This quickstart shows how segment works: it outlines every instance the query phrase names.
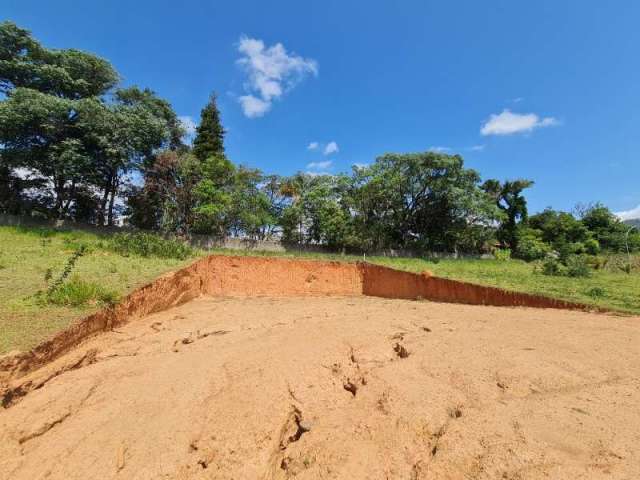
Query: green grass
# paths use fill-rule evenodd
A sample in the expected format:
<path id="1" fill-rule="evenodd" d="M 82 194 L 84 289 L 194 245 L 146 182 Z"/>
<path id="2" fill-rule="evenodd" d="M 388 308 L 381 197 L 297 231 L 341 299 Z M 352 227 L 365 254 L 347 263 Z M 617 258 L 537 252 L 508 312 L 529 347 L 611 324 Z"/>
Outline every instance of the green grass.
<path id="1" fill-rule="evenodd" d="M 190 263 L 194 258 L 184 260 L 133 255 L 124 256 L 111 250 L 109 238 L 79 231 L 61 232 L 40 228 L 0 227 L 0 354 L 13 350 L 25 350 L 35 345 L 53 333 L 63 329 L 75 320 L 85 316 L 166 272 L 177 269 Z M 72 254 L 81 245 L 87 245 L 88 252 L 78 259 L 72 274 L 63 287 L 53 294 L 51 299 L 43 299 L 51 282 L 45 282 L 48 269 L 53 280 L 59 276 Z"/>
<path id="2" fill-rule="evenodd" d="M 76 320 L 119 298 L 163 273 L 183 267 L 205 252 L 197 251 L 183 259 L 143 256 L 128 248 L 121 252 L 115 251 L 111 238 L 79 231 L 62 232 L 38 228 L 0 227 L 0 354 L 13 350 L 28 349 Z M 630 275 L 615 271 L 597 270 L 588 278 L 551 277 L 534 272 L 535 265 L 516 260 L 441 260 L 437 262 L 420 259 L 377 257 L 366 256 L 366 261 L 413 272 L 428 270 L 439 276 L 574 301 L 640 315 L 640 274 L 636 271 Z M 356 256 L 216 250 L 208 253 L 288 257 L 348 261 L 363 260 Z M 52 281 L 59 277 L 69 259 L 81 245 L 87 246 L 87 252 L 79 258 L 70 276 L 58 290 L 43 300 Z M 145 250 L 141 250 L 141 254 L 150 254 Z M 175 248 L 167 245 L 170 252 Z"/>
<path id="3" fill-rule="evenodd" d="M 46 294 L 41 297 L 43 304 L 47 304 L 77 307 L 93 304 L 98 306 L 111 305 L 116 303 L 119 297 L 117 293 L 106 289 L 98 283 L 90 281 L 86 281 L 75 275 L 67 281 L 56 287 L 49 290 Z"/>

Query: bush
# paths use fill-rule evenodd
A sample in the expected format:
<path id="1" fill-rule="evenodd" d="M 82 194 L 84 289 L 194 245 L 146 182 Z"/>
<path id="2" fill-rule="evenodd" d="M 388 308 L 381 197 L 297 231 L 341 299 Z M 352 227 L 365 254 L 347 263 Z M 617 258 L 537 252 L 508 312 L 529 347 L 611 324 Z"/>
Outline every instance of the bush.
<path id="1" fill-rule="evenodd" d="M 573 255 L 568 258 L 566 263 L 567 269 L 567 275 L 571 277 L 587 277 L 591 276 L 591 269 L 588 264 L 586 256 L 580 255 Z"/>
<path id="2" fill-rule="evenodd" d="M 551 251 L 551 247 L 543 241 L 534 235 L 524 234 L 526 235 L 521 236 L 518 242 L 517 252 L 515 252 L 517 257 L 527 261 L 539 260 L 545 258 Z"/>
<path id="3" fill-rule="evenodd" d="M 543 262 L 542 267 L 542 272 L 544 275 L 555 276 L 567 276 L 567 267 L 561 263 L 561 262 L 554 258 L 548 258 Z"/>
<path id="4" fill-rule="evenodd" d="M 542 267 L 542 273 L 546 275 L 555 276 L 583 277 L 587 277 L 591 275 L 591 269 L 587 261 L 587 257 L 583 255 L 571 255 L 566 259 L 566 264 L 555 258 L 549 258 L 544 261 Z"/>
<path id="5" fill-rule="evenodd" d="M 592 255 L 598 255 L 600 252 L 600 246 L 597 240 L 593 239 L 589 239 L 584 242 L 585 249 L 587 254 Z"/>
<path id="6" fill-rule="evenodd" d="M 85 305 L 89 303 L 114 304 L 118 299 L 117 294 L 107 290 L 95 283 L 82 280 L 78 276 L 73 276 L 69 281 L 61 284 L 48 292 L 46 296 L 46 301 L 51 304 L 76 307 Z"/>
<path id="7" fill-rule="evenodd" d="M 511 259 L 511 250 L 509 249 L 497 249 L 493 251 L 493 255 L 496 260 L 503 261 L 507 261 Z"/>
<path id="8" fill-rule="evenodd" d="M 124 256 L 133 254 L 145 257 L 153 256 L 163 258 L 171 258 L 183 260 L 187 258 L 193 254 L 193 249 L 189 246 L 177 240 L 168 240 L 156 235 L 139 232 L 137 233 L 118 233 L 113 236 L 110 243 L 110 248 L 114 251 Z"/>
<path id="9" fill-rule="evenodd" d="M 606 294 L 605 290 L 601 287 L 592 287 L 585 292 L 587 295 L 594 299 L 604 297 Z"/>

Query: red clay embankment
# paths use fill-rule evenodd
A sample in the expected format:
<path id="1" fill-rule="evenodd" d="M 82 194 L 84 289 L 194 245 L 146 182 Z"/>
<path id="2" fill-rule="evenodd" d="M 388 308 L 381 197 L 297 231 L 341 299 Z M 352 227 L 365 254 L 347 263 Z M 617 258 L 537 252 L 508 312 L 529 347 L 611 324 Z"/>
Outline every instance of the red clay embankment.
<path id="1" fill-rule="evenodd" d="M 435 277 L 428 274 L 416 274 L 364 263 L 328 262 L 258 257 L 208 256 L 179 271 L 165 275 L 131 293 L 116 306 L 104 309 L 80 321 L 29 351 L 0 358 L 0 390 L 10 380 L 35 370 L 65 353 L 87 338 L 97 333 L 110 330 L 131 320 L 182 304 L 202 295 L 225 296 L 249 296 L 360 295 L 404 299 L 424 299 L 443 302 L 500 306 L 519 306 L 586 310 L 592 307 L 538 296 L 513 292 Z"/>
<path id="2" fill-rule="evenodd" d="M 546 297 L 516 292 L 433 276 L 428 273 L 416 274 L 370 264 L 362 264 L 363 290 L 364 295 L 389 298 L 410 299 L 422 299 L 440 302 L 496 306 L 511 306 L 583 310 L 593 310 L 594 308 L 583 304 L 573 303 Z"/>

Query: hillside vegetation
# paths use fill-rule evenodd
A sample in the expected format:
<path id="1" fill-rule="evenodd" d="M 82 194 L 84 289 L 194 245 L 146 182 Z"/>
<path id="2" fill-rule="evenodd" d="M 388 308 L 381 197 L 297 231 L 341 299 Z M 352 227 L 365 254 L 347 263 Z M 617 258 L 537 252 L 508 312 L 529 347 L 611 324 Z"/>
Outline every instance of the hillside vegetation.
<path id="1" fill-rule="evenodd" d="M 163 273 L 183 267 L 207 252 L 186 249 L 175 242 L 168 242 L 151 235 L 101 235 L 78 231 L 58 231 L 40 228 L 0 227 L 0 353 L 28 349 L 76 320 L 112 302 Z M 367 261 L 414 272 L 429 270 L 440 276 L 591 304 L 640 315 L 640 276 L 636 271 L 628 275 L 616 269 L 614 258 L 606 268 L 595 271 L 588 277 L 549 277 L 540 273 L 540 265 L 516 260 L 434 260 L 382 257 L 366 257 Z M 227 251 L 220 250 L 211 253 L 239 255 L 270 255 L 355 261 L 364 259 L 358 256 Z M 74 256 L 74 261 L 67 275 L 62 278 Z"/>
<path id="2" fill-rule="evenodd" d="M 71 322 L 88 314 L 109 303 L 116 301 L 123 295 L 164 273 L 181 267 L 189 263 L 190 259 L 163 258 L 136 254 L 126 254 L 111 238 L 79 231 L 61 232 L 39 228 L 0 227 L 0 354 L 15 349 L 26 349 L 38 343 L 51 334 L 68 326 Z M 81 248 L 85 250 L 59 288 L 49 291 L 63 273 L 70 260 Z"/>

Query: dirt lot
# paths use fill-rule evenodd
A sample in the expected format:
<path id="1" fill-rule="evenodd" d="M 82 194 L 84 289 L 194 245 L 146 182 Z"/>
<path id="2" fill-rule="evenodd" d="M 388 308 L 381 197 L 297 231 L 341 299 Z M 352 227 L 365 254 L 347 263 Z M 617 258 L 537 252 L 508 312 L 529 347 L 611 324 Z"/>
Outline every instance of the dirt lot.
<path id="1" fill-rule="evenodd" d="M 640 319 L 554 310 L 470 306 L 362 297 L 234 298 L 205 297 L 137 321 L 87 341 L 70 353 L 15 383 L 0 409 L 0 479 L 159 479 L 202 478 L 231 479 L 437 479 L 640 478 Z"/>

